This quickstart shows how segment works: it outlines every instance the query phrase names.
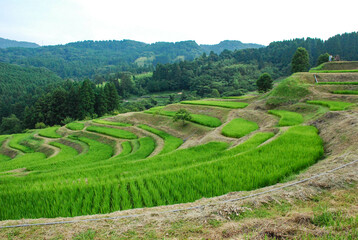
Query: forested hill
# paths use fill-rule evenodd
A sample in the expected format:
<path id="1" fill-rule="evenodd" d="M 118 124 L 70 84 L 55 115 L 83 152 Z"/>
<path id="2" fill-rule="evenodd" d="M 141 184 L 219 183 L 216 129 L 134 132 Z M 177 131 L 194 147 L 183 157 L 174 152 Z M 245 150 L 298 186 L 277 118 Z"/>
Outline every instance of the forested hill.
<path id="1" fill-rule="evenodd" d="M 11 40 L 2 38 L 0 38 L 0 48 L 20 47 L 27 48 L 34 48 L 41 47 L 38 44 L 30 42 L 20 41 Z"/>
<path id="2" fill-rule="evenodd" d="M 242 43 L 241 41 L 233 40 L 224 40 L 226 41 L 222 41 L 218 44 L 210 45 L 205 44 L 201 44 L 200 46 L 207 54 L 211 52 L 212 51 L 217 54 L 219 54 L 225 50 L 227 50 L 231 51 L 244 49 L 251 48 L 261 48 L 266 46 L 258 44 L 250 43 Z"/>
<path id="3" fill-rule="evenodd" d="M 39 96 L 44 95 L 47 91 L 47 89 L 52 89 L 51 85 L 62 82 L 62 79 L 52 72 L 45 68 L 37 68 L 33 67 L 29 68 L 25 68 L 20 66 L 4 63 L 0 63 L 0 118 L 10 116 L 8 115 L 14 114 L 20 118 L 22 117 L 25 106 L 30 106 L 34 104 Z"/>
<path id="4" fill-rule="evenodd" d="M 134 72 L 139 72 L 151 70 L 159 63 L 172 63 L 186 60 L 191 61 L 209 49 L 211 49 L 215 52 L 220 51 L 224 47 L 234 50 L 236 46 L 243 49 L 244 45 L 230 42 L 226 42 L 215 45 L 201 47 L 194 41 L 186 41 L 173 43 L 167 42 L 159 42 L 152 44 L 129 40 L 118 41 L 114 40 L 112 41 L 87 41 L 70 43 L 65 45 L 47 46 L 31 49 L 20 49 L 16 48 L 0 49 L 0 62 L 14 63 L 25 66 L 45 67 L 56 73 L 63 78 L 82 78 L 87 77 L 92 78 L 96 75 L 110 72 L 129 71 Z M 252 45 L 247 45 L 247 47 L 252 47 Z"/>

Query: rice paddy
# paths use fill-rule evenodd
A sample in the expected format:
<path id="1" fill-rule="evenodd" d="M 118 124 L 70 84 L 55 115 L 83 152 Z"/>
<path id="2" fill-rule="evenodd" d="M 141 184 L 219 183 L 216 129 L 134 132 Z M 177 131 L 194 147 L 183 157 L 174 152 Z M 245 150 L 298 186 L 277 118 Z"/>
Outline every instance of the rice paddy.
<path id="1" fill-rule="evenodd" d="M 130 151 L 130 145 L 128 141 L 122 144 L 125 154 L 113 157 L 113 150 L 110 146 L 88 138 L 79 136 L 70 137 L 89 146 L 88 152 L 81 154 L 67 146 L 57 143 L 51 143 L 61 149 L 60 156 L 47 159 L 45 155 L 38 153 L 30 153 L 2 163 L 0 167 L 0 174 L 12 169 L 24 168 L 26 173 L 23 177 L 19 178 L 12 174 L 1 175 L 0 195 L 1 203 L 0 219 L 9 219 L 70 216 L 104 213 L 132 208 L 147 207 L 193 201 L 199 198 L 216 196 L 232 191 L 249 190 L 273 184 L 291 174 L 295 173 L 319 160 L 323 153 L 322 142 L 314 127 L 306 126 L 296 126 L 290 128 L 276 139 L 263 145 L 262 144 L 274 135 L 270 132 L 258 133 L 241 144 L 228 149 L 228 143 L 212 142 L 187 149 L 177 150 L 147 158 L 156 146 L 153 138 L 147 137 L 137 139 L 139 145 L 135 151 Z"/>
<path id="2" fill-rule="evenodd" d="M 312 104 L 316 104 L 329 107 L 330 110 L 334 111 L 338 111 L 345 110 L 350 107 L 356 105 L 353 103 L 344 102 L 338 101 L 320 100 L 316 100 L 312 101 L 307 101 L 307 103 Z"/>
<path id="3" fill-rule="evenodd" d="M 206 115 L 200 114 L 196 114 L 190 113 L 190 114 L 192 118 L 190 121 L 204 126 L 213 127 L 217 127 L 221 125 L 222 123 L 220 120 L 220 119 Z M 174 116 L 176 112 L 163 110 L 163 107 L 156 107 L 145 111 L 143 112 L 145 113 L 162 115 L 172 117 Z"/>
<path id="4" fill-rule="evenodd" d="M 127 127 L 132 126 L 132 124 L 125 123 L 119 122 L 109 121 L 98 119 L 93 119 L 95 120 L 91 120 L 95 123 L 106 125 L 118 126 Z"/>
<path id="5" fill-rule="evenodd" d="M 247 107 L 249 105 L 248 103 L 240 102 L 219 101 L 210 101 L 196 100 L 194 101 L 182 101 L 181 104 L 186 104 L 199 105 L 212 106 L 228 108 L 236 109 L 243 108 Z"/>
<path id="6" fill-rule="evenodd" d="M 82 130 L 84 128 L 84 124 L 79 122 L 70 122 L 72 123 L 68 123 L 66 126 L 66 128 L 70 129 L 71 130 L 76 130 L 74 131 L 78 130 Z"/>
<path id="7" fill-rule="evenodd" d="M 55 127 L 51 127 L 39 130 L 38 134 L 43 137 L 52 138 L 61 138 L 62 136 L 56 132 L 60 127 L 58 126 L 53 126 Z"/>
<path id="8" fill-rule="evenodd" d="M 358 85 L 358 82 L 318 82 L 319 85 Z"/>
<path id="9" fill-rule="evenodd" d="M 164 146 L 160 153 L 158 154 L 162 154 L 170 152 L 176 149 L 182 144 L 183 144 L 183 140 L 179 138 L 177 138 L 163 131 L 153 128 L 149 126 L 145 125 L 142 124 L 142 125 L 137 126 L 143 129 L 153 133 L 161 137 L 164 141 Z"/>
<path id="10" fill-rule="evenodd" d="M 110 136 L 118 138 L 129 139 L 134 139 L 138 138 L 136 135 L 131 132 L 124 130 L 115 128 L 105 127 L 93 126 L 91 126 L 86 128 L 87 131 L 94 132 Z"/>
<path id="11" fill-rule="evenodd" d="M 213 139 L 194 144 L 199 138 L 193 138 L 188 146 L 181 138 L 190 139 L 192 133 L 178 132 L 179 124 L 172 123 L 165 127 L 154 127 L 150 122 L 139 124 L 137 118 L 132 124 L 99 119 L 86 122 L 72 122 L 65 127 L 77 132 L 67 131 L 61 136 L 56 132 L 58 126 L 40 130 L 38 135 L 52 139 L 43 140 L 34 138 L 34 132 L 0 137 L 0 144 L 9 137 L 8 146 L 19 151 L 18 155 L 12 159 L 0 153 L 0 219 L 44 218 L 67 217 L 92 214 L 107 213 L 120 210 L 189 202 L 205 197 L 214 197 L 234 191 L 247 191 L 274 184 L 291 175 L 296 173 L 320 160 L 323 155 L 323 144 L 316 128 L 309 126 L 292 126 L 302 123 L 302 116 L 297 113 L 279 110 L 270 112 L 281 117 L 280 125 L 289 126 L 273 139 L 275 130 L 271 129 L 260 129 L 257 123 L 240 118 L 234 119 L 222 128 L 222 134 L 229 137 L 239 138 L 257 131 L 239 144 L 233 139 L 232 143 L 218 142 Z M 188 104 L 209 105 L 199 113 L 192 113 L 192 122 L 215 128 L 222 124 L 221 120 L 205 114 L 205 109 L 212 107 L 226 107 L 234 110 L 246 107 L 247 103 L 223 101 L 188 101 Z M 58 150 L 56 154 L 47 156 L 41 152 L 35 152 L 44 141 Z M 176 112 L 166 111 L 164 107 L 156 107 L 144 112 L 151 114 L 156 114 L 173 117 Z M 164 145 L 159 149 L 153 134 L 163 139 Z M 211 132 L 216 130 L 194 125 L 189 126 Z M 147 115 L 148 119 L 155 121 L 155 117 Z"/>
<path id="12" fill-rule="evenodd" d="M 240 138 L 244 136 L 253 131 L 257 130 L 259 127 L 257 124 L 257 123 L 240 118 L 236 118 L 238 119 L 234 119 L 229 123 L 222 129 L 222 133 L 224 136 L 236 138 Z"/>
<path id="13" fill-rule="evenodd" d="M 303 123 L 303 117 L 301 114 L 294 112 L 287 111 L 281 110 L 269 110 L 268 112 L 279 117 L 280 117 L 279 124 L 279 126 L 292 126 L 297 125 Z"/>
<path id="14" fill-rule="evenodd" d="M 358 90 L 336 90 L 331 93 L 336 94 L 341 94 L 354 95 L 358 95 Z"/>

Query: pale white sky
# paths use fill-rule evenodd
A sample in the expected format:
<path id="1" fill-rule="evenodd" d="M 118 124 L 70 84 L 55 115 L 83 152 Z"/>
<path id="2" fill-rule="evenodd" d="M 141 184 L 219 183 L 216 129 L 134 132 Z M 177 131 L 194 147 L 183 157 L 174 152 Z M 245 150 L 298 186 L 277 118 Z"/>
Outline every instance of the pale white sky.
<path id="1" fill-rule="evenodd" d="M 325 40 L 332 36 L 346 32 L 358 31 L 357 1 L 349 0 L 334 1 L 330 0 L 301 0 L 297 1 L 283 0 L 222 0 L 218 1 L 202 0 L 95 0 L 0 0 L 0 37 L 21 41 L 35 42 L 42 45 L 64 44 L 70 42 L 86 40 L 117 40 L 128 39 L 151 43 L 161 41 L 173 42 L 187 40 L 194 40 L 199 44 L 216 44 L 223 40 L 239 40 L 245 43 L 255 43 L 267 45 L 271 42 L 306 37 L 317 37 Z"/>

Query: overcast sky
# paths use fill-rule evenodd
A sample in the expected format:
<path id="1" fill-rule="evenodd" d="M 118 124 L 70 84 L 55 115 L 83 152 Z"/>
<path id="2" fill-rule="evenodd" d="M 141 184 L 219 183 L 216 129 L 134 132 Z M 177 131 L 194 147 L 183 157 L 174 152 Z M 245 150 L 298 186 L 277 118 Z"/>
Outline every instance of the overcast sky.
<path id="1" fill-rule="evenodd" d="M 204 0 L 101 0 L 0 0 L 0 37 L 21 41 L 35 42 L 42 45 L 64 44 L 70 42 L 86 40 L 117 40 L 128 39 L 151 43 L 162 41 L 173 42 L 187 40 L 194 40 L 199 44 L 216 44 L 223 40 L 239 40 L 245 43 L 256 43 L 267 45 L 271 42 L 306 37 L 317 37 L 325 40 L 333 35 L 349 32 L 358 31 L 357 2 L 344 0 L 337 1 L 307 0 L 294 1 L 286 0 L 244 0 L 220 0 L 216 1 Z"/>

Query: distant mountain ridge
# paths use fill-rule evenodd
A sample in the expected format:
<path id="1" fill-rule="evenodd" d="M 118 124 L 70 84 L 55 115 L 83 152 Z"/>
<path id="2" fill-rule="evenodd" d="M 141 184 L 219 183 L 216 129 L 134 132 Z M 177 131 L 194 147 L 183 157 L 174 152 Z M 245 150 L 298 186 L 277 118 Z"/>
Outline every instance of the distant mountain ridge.
<path id="1" fill-rule="evenodd" d="M 20 47 L 27 48 L 36 48 L 41 46 L 35 43 L 22 41 L 17 41 L 8 39 L 0 38 L 0 48 Z"/>
<path id="2" fill-rule="evenodd" d="M 242 43 L 241 41 L 235 40 L 225 40 L 223 41 L 222 41 L 218 44 L 209 45 L 207 44 L 201 44 L 200 46 L 206 53 L 210 53 L 212 51 L 216 53 L 217 54 L 219 54 L 226 49 L 231 51 L 249 48 L 261 48 L 266 46 L 258 44 L 250 43 Z"/>
<path id="3" fill-rule="evenodd" d="M 236 49 L 241 49 L 256 46 L 251 44 L 246 45 L 238 41 L 224 41 L 216 45 L 198 45 L 195 41 L 169 42 L 158 42 L 151 44 L 130 40 L 119 40 L 96 41 L 89 40 L 87 41 L 74 42 L 63 45 L 46 46 L 34 48 L 13 49 L 13 48 L 0 49 L 0 62 L 5 62 L 24 66 L 45 67 L 56 73 L 63 78 L 76 78 L 93 77 L 97 74 L 102 74 L 110 72 L 127 71 L 136 71 L 140 68 L 150 71 L 159 63 L 163 64 L 179 62 L 185 60 L 190 61 L 200 56 L 207 51 L 213 51 L 219 54 L 225 48 L 232 51 Z"/>

